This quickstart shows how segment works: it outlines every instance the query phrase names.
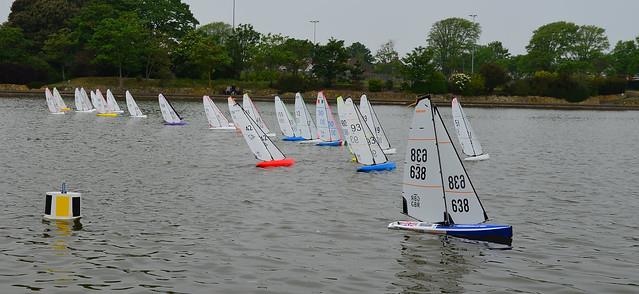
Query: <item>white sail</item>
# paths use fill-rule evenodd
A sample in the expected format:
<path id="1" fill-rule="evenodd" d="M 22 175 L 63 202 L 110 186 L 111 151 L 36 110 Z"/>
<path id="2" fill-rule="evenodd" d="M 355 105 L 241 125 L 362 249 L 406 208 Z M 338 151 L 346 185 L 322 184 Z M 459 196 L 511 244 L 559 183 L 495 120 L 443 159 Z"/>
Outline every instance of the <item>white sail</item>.
<path id="1" fill-rule="evenodd" d="M 93 101 L 93 103 L 98 113 L 102 114 L 106 113 L 110 113 L 110 112 L 107 108 L 107 104 L 100 90 L 96 88 L 95 95 L 95 101 Z"/>
<path id="2" fill-rule="evenodd" d="M 349 136 L 349 130 L 348 125 L 345 119 L 345 113 L 344 115 L 345 107 L 343 98 L 340 96 L 335 100 L 337 100 L 336 105 L 337 103 L 337 110 L 339 119 L 339 123 L 342 129 L 342 132 L 345 139 Z"/>
<path id="3" fill-rule="evenodd" d="M 478 139 L 477 135 L 474 133 L 470 123 L 467 118 L 463 109 L 457 99 L 458 98 L 453 98 L 452 103 L 452 113 L 454 125 L 459 141 L 462 147 L 462 151 L 469 156 L 475 156 L 482 155 L 483 151 Z"/>
<path id="4" fill-rule="evenodd" d="M 264 130 L 261 129 L 255 120 L 253 120 L 250 116 L 233 98 L 229 97 L 228 100 L 229 111 L 234 122 L 238 129 L 242 132 L 243 136 L 249 147 L 257 159 L 263 161 L 280 160 L 285 158 L 284 154 L 277 148 L 267 135 Z"/>
<path id="5" fill-rule="evenodd" d="M 291 137 L 296 137 L 296 128 L 295 123 L 284 103 L 282 101 L 279 96 L 275 96 L 275 107 L 278 123 L 282 132 L 284 136 Z"/>
<path id="6" fill-rule="evenodd" d="M 358 162 L 367 165 L 386 163 L 388 160 L 371 131 L 364 122 L 361 114 L 350 97 L 345 101 L 343 114 L 349 129 L 348 143 Z"/>
<path id="7" fill-rule="evenodd" d="M 84 88 L 80 88 L 80 90 L 82 109 L 84 111 L 94 111 L 94 108 L 91 101 L 90 101 Z"/>
<path id="8" fill-rule="evenodd" d="M 54 114 L 58 114 L 63 113 L 58 107 L 58 106 L 55 102 L 53 95 L 49 89 L 47 87 L 45 90 L 45 96 L 48 108 L 50 112 Z"/>
<path id="9" fill-rule="evenodd" d="M 360 109 L 363 118 L 366 123 L 369 127 L 374 133 L 382 149 L 386 150 L 391 149 L 391 145 L 377 116 L 371 104 L 366 95 L 362 95 L 360 99 Z"/>
<path id="10" fill-rule="evenodd" d="M 209 123 L 209 128 L 228 128 L 232 127 L 232 126 L 224 115 L 212 100 L 209 96 L 203 96 L 203 103 L 206 116 Z"/>
<path id="11" fill-rule="evenodd" d="M 246 94 L 244 94 L 243 97 L 243 101 L 242 106 L 243 108 L 249 115 L 258 125 L 262 130 L 268 134 L 271 132 L 269 130 L 262 118 L 260 114 L 250 97 Z"/>
<path id="12" fill-rule="evenodd" d="M 53 100 L 57 107 L 60 111 L 63 111 L 68 109 L 60 94 L 58 90 L 54 86 L 53 91 Z"/>
<path id="13" fill-rule="evenodd" d="M 129 112 L 132 117 L 145 117 L 145 116 L 141 111 L 138 106 L 130 92 L 127 90 L 125 94 L 126 100 L 127 108 Z"/>
<path id="14" fill-rule="evenodd" d="M 74 93 L 74 102 L 76 110 L 77 111 L 83 111 L 82 98 L 81 94 L 78 88 L 75 88 Z"/>
<path id="15" fill-rule="evenodd" d="M 316 110 L 317 128 L 319 135 L 319 139 L 323 141 L 329 142 L 336 141 L 341 141 L 342 139 L 340 130 L 335 120 L 331 109 L 323 93 L 324 92 L 319 92 L 317 97 L 316 104 Z"/>
<path id="16" fill-rule="evenodd" d="M 158 98 L 160 107 L 164 121 L 168 123 L 177 123 L 181 122 L 181 119 L 173 107 L 164 96 L 163 94 L 159 94 Z"/>
<path id="17" fill-rule="evenodd" d="M 316 126 L 300 93 L 296 93 L 295 104 L 295 111 L 296 125 L 298 129 L 300 136 L 308 140 L 312 140 L 318 138 Z"/>
<path id="18" fill-rule="evenodd" d="M 120 108 L 115 99 L 110 89 L 107 89 L 107 108 L 109 111 L 110 112 L 117 113 L 121 113 L 123 112 Z"/>
<path id="19" fill-rule="evenodd" d="M 405 161 L 402 192 L 404 213 L 423 222 L 432 223 L 452 222 L 460 224 L 473 224 L 482 222 L 486 220 L 485 214 L 468 176 L 456 152 L 442 121 L 439 113 L 429 99 L 422 99 L 417 104 L 409 132 Z M 447 212 L 450 218 L 446 217 Z"/>

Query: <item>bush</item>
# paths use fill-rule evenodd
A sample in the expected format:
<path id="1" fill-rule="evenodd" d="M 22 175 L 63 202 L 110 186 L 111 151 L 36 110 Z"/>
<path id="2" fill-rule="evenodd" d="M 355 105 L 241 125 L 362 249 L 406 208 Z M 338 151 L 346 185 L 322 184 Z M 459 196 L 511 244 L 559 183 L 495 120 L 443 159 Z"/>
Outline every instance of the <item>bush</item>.
<path id="1" fill-rule="evenodd" d="M 384 85 L 385 89 L 389 91 L 393 91 L 394 89 L 394 84 L 393 80 L 386 80 Z"/>
<path id="2" fill-rule="evenodd" d="M 436 72 L 431 76 L 429 88 L 430 92 L 430 93 L 437 94 L 443 94 L 447 93 L 448 89 L 447 88 L 447 82 L 446 78 L 444 74 L 440 72 Z"/>
<path id="3" fill-rule="evenodd" d="M 281 92 L 304 92 L 318 88 L 317 87 L 317 82 L 302 75 L 281 75 L 274 84 L 274 88 Z"/>
<path id="4" fill-rule="evenodd" d="M 463 94 L 467 96 L 475 96 L 482 95 L 486 93 L 485 88 L 485 82 L 484 78 L 480 75 L 474 75 L 463 91 Z"/>
<path id="5" fill-rule="evenodd" d="M 467 85 L 471 82 L 471 77 L 465 74 L 461 73 L 457 73 L 452 75 L 451 74 L 450 83 L 450 88 L 453 93 L 457 94 L 461 94 L 465 90 Z"/>
<path id="6" fill-rule="evenodd" d="M 528 80 L 522 80 L 516 80 L 513 82 L 507 85 L 505 91 L 508 95 L 521 96 L 528 96 L 532 94 L 530 83 Z"/>
<path id="7" fill-rule="evenodd" d="M 480 75 L 484 78 L 485 82 L 486 90 L 491 94 L 495 88 L 504 84 L 509 80 L 508 76 L 505 69 L 497 64 L 488 63 L 482 65 L 480 69 Z"/>
<path id="8" fill-rule="evenodd" d="M 383 90 L 383 83 L 381 80 L 371 79 L 372 80 L 368 80 L 368 90 L 371 92 L 379 92 Z"/>
<path id="9" fill-rule="evenodd" d="M 610 95 L 625 93 L 627 81 L 625 79 L 618 77 L 597 77 L 592 80 L 593 86 L 596 90 L 599 95 Z"/>

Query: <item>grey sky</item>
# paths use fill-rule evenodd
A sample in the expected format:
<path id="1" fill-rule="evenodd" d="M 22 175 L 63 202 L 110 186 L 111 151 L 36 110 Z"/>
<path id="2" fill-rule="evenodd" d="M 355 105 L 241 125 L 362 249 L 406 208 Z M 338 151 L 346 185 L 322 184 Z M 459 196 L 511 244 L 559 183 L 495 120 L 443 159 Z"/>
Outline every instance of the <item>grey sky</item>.
<path id="1" fill-rule="evenodd" d="M 477 20 L 482 26 L 481 44 L 499 39 L 514 54 L 523 54 L 534 29 L 546 23 L 561 20 L 571 21 L 580 24 L 596 25 L 605 28 L 612 47 L 619 40 L 629 40 L 639 36 L 639 26 L 635 25 L 634 19 L 639 8 L 639 0 L 609 0 L 605 1 L 585 0 L 455 0 L 442 1 L 412 0 L 268 0 L 236 0 L 236 23 L 251 23 L 257 31 L 264 33 L 279 33 L 293 37 L 312 39 L 312 25 L 309 20 L 316 19 L 320 21 L 317 27 L 317 42 L 324 42 L 331 37 L 345 40 L 347 45 L 356 41 L 362 42 L 374 52 L 386 41 L 393 40 L 399 53 L 404 54 L 416 47 L 425 44 L 426 34 L 434 22 L 449 17 L 466 17 L 470 14 L 478 14 Z M 190 5 L 195 17 L 203 24 L 215 21 L 232 22 L 232 0 L 182 0 Z M 0 21 L 6 21 L 12 0 L 0 0 Z"/>

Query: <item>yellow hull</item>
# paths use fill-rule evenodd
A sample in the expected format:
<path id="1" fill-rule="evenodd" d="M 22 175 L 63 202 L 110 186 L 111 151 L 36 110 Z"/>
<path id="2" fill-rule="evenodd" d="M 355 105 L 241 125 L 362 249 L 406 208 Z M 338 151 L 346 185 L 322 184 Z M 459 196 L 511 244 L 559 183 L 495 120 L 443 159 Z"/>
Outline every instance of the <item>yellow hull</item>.
<path id="1" fill-rule="evenodd" d="M 69 111 L 72 109 L 68 107 L 60 109 L 63 111 Z"/>
<path id="2" fill-rule="evenodd" d="M 116 117 L 119 115 L 116 113 L 99 113 L 97 114 L 96 115 L 96 116 L 109 117 Z"/>

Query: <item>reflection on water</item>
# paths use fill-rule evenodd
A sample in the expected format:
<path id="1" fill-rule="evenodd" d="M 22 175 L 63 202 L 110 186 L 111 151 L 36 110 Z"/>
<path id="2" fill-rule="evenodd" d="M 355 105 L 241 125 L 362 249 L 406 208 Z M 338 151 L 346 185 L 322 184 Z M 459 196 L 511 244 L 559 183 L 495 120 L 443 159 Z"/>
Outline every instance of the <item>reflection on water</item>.
<path id="1" fill-rule="evenodd" d="M 360 175 L 345 148 L 321 148 L 277 141 L 278 148 L 298 162 L 293 168 L 263 170 L 254 168 L 255 161 L 241 135 L 231 132 L 220 133 L 209 130 L 201 103 L 175 102 L 190 124 L 179 128 L 163 126 L 156 101 L 141 101 L 140 106 L 149 119 L 101 118 L 91 114 L 48 115 L 43 99 L 0 99 L 0 171 L 0 191 L 4 192 L 0 218 L 0 293 L 19 293 L 37 289 L 44 293 L 83 293 L 93 289 L 126 293 L 168 292 L 183 293 L 430 293 L 488 292 L 559 293 L 637 293 L 639 215 L 632 207 L 639 207 L 636 186 L 629 180 L 639 177 L 639 157 L 637 151 L 639 116 L 634 112 L 561 111 L 506 109 L 465 109 L 491 160 L 465 164 L 491 221 L 514 225 L 513 250 L 493 250 L 486 245 L 386 229 L 389 222 L 406 219 L 401 213 L 401 164 L 396 171 Z M 83 223 L 41 222 L 42 194 L 62 181 L 83 195 Z M 382 106 L 375 108 L 398 154 L 389 156 L 397 163 L 402 162 L 411 108 Z M 269 127 L 277 127 L 272 103 L 256 103 Z M 443 108 L 444 123 L 450 124 L 450 109 Z"/>

